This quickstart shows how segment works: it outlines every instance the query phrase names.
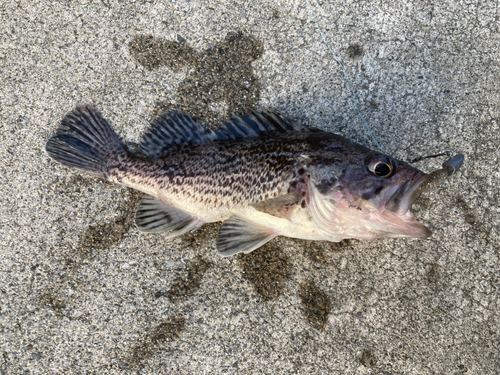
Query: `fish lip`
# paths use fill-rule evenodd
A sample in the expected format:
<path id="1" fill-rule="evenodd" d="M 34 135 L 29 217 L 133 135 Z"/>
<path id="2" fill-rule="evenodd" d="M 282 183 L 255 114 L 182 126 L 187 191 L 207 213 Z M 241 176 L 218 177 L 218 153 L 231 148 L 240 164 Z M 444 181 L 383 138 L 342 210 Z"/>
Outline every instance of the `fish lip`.
<path id="1" fill-rule="evenodd" d="M 423 187 L 430 177 L 426 174 L 420 171 L 414 173 L 411 179 L 404 184 L 399 185 L 399 187 L 390 197 L 386 204 L 386 209 L 398 215 L 403 215 L 411 209 L 412 205 L 422 192 L 423 191 Z"/>

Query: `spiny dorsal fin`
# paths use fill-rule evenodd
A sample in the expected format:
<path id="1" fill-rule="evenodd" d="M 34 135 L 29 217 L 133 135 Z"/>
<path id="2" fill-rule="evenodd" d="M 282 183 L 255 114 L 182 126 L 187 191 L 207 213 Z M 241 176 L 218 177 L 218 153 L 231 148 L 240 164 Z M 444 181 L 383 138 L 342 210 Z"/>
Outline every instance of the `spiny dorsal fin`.
<path id="1" fill-rule="evenodd" d="M 166 204 L 149 195 L 144 195 L 136 213 L 135 221 L 139 230 L 143 232 L 164 232 L 168 230 L 170 238 L 181 235 L 189 231 L 193 231 L 199 228 L 204 222 L 200 217 Z"/>
<path id="2" fill-rule="evenodd" d="M 166 154 L 167 151 L 173 147 L 189 143 L 194 144 L 200 144 L 207 143 L 212 141 L 231 140 L 256 137 L 265 133 L 282 133 L 294 131 L 303 132 L 315 131 L 316 129 L 303 125 L 298 124 L 282 116 L 278 113 L 268 110 L 264 110 L 260 112 L 254 110 L 250 110 L 245 116 L 241 117 L 236 116 L 216 131 L 206 130 L 196 121 L 184 112 L 176 111 L 164 112 L 153 121 L 150 128 L 143 134 L 140 144 L 142 152 L 152 158 L 158 158 Z"/>
<path id="3" fill-rule="evenodd" d="M 268 110 L 257 111 L 255 110 L 250 110 L 245 116 L 241 117 L 236 116 L 231 118 L 231 120 L 215 131 L 216 136 L 215 140 L 221 140 L 243 138 L 256 137 L 263 133 L 282 133 L 294 131 L 302 132 L 315 131 L 315 129 L 304 125 L 301 125 L 280 115 L 279 113 Z"/>
<path id="4" fill-rule="evenodd" d="M 239 253 L 249 253 L 258 248 L 277 236 L 277 233 L 273 230 L 264 226 L 251 222 L 237 216 L 233 216 L 225 221 L 220 228 L 216 245 L 220 255 L 226 257 Z"/>
<path id="5" fill-rule="evenodd" d="M 143 134 L 140 142 L 140 146 L 143 153 L 153 158 L 158 158 L 164 155 L 166 151 L 174 146 L 190 143 L 199 144 L 209 142 L 213 136 L 213 132 L 208 132 L 195 120 L 185 113 L 178 111 L 169 111 L 162 114 L 152 121 L 150 128 Z"/>

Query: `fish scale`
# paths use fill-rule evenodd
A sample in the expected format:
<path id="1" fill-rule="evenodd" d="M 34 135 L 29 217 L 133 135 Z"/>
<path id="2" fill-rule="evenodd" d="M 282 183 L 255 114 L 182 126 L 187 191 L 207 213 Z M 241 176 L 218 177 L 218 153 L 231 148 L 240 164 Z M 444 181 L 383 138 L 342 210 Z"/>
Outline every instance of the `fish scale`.
<path id="1" fill-rule="evenodd" d="M 387 237 L 428 237 L 431 233 L 424 225 L 416 221 L 410 211 L 412 203 L 422 191 L 435 185 L 459 168 L 463 161 L 463 154 L 446 161 L 443 169 L 428 175 L 405 163 L 377 153 L 337 135 L 295 123 L 272 111 L 250 111 L 245 117 L 235 117 L 216 131 L 206 130 L 186 113 L 174 111 L 161 114 L 144 133 L 140 145 L 145 157 L 135 155 L 126 149 L 105 119 L 90 104 L 85 104 L 66 114 L 55 134 L 45 145 L 49 156 L 65 165 L 87 171 L 107 180 L 145 192 L 136 214 L 136 225 L 143 232 L 165 232 L 170 238 L 195 230 L 207 222 L 223 221 L 217 240 L 218 252 L 224 256 L 250 252 L 279 235 L 310 240 L 340 241 L 347 238 L 370 240 Z"/>
<path id="2" fill-rule="evenodd" d="M 140 159 L 130 153 L 116 161 L 117 165 L 110 165 L 109 175 L 112 180 L 132 187 L 149 186 L 148 193 L 152 195 L 152 191 L 161 191 L 164 198 L 172 202 L 186 199 L 205 204 L 210 208 L 219 208 L 223 206 L 228 209 L 238 206 L 256 203 L 262 200 L 275 198 L 288 189 L 290 185 L 296 177 L 297 161 L 307 150 L 307 145 L 304 141 L 308 134 L 302 133 L 295 137 L 294 152 L 290 150 L 289 139 L 286 134 L 275 134 L 272 140 L 260 138 L 251 139 L 246 142 L 232 142 L 231 147 L 214 142 L 206 145 L 195 145 L 170 152 L 158 160 Z M 185 158 L 186 153 L 189 157 Z"/>

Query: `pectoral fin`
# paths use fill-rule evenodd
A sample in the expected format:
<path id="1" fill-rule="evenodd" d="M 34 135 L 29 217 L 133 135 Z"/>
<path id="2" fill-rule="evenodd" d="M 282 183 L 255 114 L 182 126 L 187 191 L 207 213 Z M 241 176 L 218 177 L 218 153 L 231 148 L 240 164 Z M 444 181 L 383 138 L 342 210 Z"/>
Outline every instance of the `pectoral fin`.
<path id="1" fill-rule="evenodd" d="M 252 205 L 256 210 L 269 214 L 273 216 L 290 220 L 293 210 L 294 206 L 301 203 L 302 197 L 297 194 L 293 193 L 280 196 L 276 198 L 271 199 L 259 202 Z"/>
<path id="2" fill-rule="evenodd" d="M 181 235 L 189 231 L 193 231 L 197 229 L 204 223 L 201 218 L 188 212 L 179 209 L 170 205 L 164 203 L 149 195 L 144 195 L 136 213 L 135 222 L 139 230 L 143 232 L 170 232 L 169 235 L 170 238 Z"/>
<path id="3" fill-rule="evenodd" d="M 232 216 L 231 218 L 224 222 L 219 231 L 219 235 L 216 243 L 220 256 L 227 257 L 239 253 L 249 253 L 258 248 L 277 236 L 277 233 L 273 230 L 264 226 L 251 222 L 237 216 Z"/>

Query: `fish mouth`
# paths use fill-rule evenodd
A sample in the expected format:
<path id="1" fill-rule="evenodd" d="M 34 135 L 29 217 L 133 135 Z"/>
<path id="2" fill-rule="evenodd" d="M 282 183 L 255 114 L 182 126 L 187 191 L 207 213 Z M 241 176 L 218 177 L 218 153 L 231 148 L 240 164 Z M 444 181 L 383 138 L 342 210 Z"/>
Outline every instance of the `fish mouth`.
<path id="1" fill-rule="evenodd" d="M 432 176 L 422 173 L 424 172 L 416 172 L 413 176 L 411 180 L 399 186 L 395 192 L 391 196 L 386 205 L 386 209 L 398 215 L 404 215 L 410 210 L 413 204 L 423 191 L 428 190 L 425 188 Z"/>
<path id="2" fill-rule="evenodd" d="M 428 228 L 414 219 L 411 210 L 413 204 L 418 197 L 423 193 L 434 189 L 457 171 L 461 166 L 464 160 L 464 154 L 459 154 L 449 159 L 443 163 L 442 168 L 428 174 L 418 171 L 413 174 L 409 181 L 403 184 L 394 186 L 389 194 L 390 197 L 385 206 L 387 211 L 385 216 L 391 216 L 394 221 L 400 220 L 401 228 L 405 228 L 404 233 L 417 237 L 429 237 L 432 233 Z"/>
<path id="3" fill-rule="evenodd" d="M 410 180 L 403 184 L 393 187 L 390 197 L 385 206 L 385 209 L 382 214 L 386 221 L 391 223 L 390 226 L 391 237 L 416 237 L 425 238 L 429 237 L 432 233 L 426 226 L 415 219 L 410 211 L 413 203 L 426 188 L 431 176 L 419 171 L 414 173 Z"/>
<path id="4" fill-rule="evenodd" d="M 463 163 L 464 159 L 464 154 L 458 154 L 444 162 L 441 169 L 439 169 L 429 174 L 424 173 L 419 171 L 415 173 L 409 181 L 399 187 L 391 196 L 386 205 L 386 209 L 398 215 L 404 215 L 411 209 L 412 205 L 415 201 L 423 192 L 435 189 L 438 186 L 459 169 Z"/>

